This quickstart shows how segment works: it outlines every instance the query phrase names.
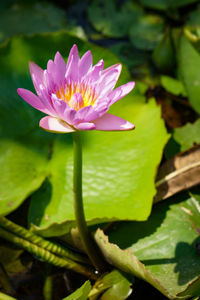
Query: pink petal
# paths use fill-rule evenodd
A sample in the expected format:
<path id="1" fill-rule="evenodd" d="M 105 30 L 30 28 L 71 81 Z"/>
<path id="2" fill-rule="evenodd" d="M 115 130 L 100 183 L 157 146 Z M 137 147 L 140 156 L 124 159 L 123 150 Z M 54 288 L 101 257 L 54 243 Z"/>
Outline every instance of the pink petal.
<path id="1" fill-rule="evenodd" d="M 111 131 L 131 130 L 135 127 L 132 123 L 131 123 L 114 115 L 112 115 L 107 113 L 98 119 L 94 121 L 93 121 L 96 126 L 96 130 Z"/>
<path id="2" fill-rule="evenodd" d="M 99 117 L 106 113 L 108 110 L 110 105 L 110 101 L 109 99 L 105 97 L 106 98 L 100 99 L 98 99 L 94 107 L 95 111 L 98 112 L 99 116 Z"/>
<path id="3" fill-rule="evenodd" d="M 65 78 L 66 66 L 65 62 L 63 58 L 59 52 L 57 52 L 55 56 L 54 62 L 56 67 L 55 68 L 55 76 L 57 80 L 60 84 L 62 84 Z"/>
<path id="4" fill-rule="evenodd" d="M 108 68 L 102 71 L 101 76 L 100 83 L 102 82 L 106 82 L 108 79 L 108 81 L 112 81 L 114 80 L 116 85 L 117 80 L 118 81 L 121 71 L 122 67 L 121 64 L 116 64 L 112 66 L 111 66 Z"/>
<path id="5" fill-rule="evenodd" d="M 45 80 L 47 83 L 48 88 L 52 91 L 55 87 L 56 86 L 58 87 L 64 83 L 65 77 L 66 67 L 65 62 L 60 53 L 58 51 L 55 56 L 54 61 L 50 60 L 48 61 L 47 66 L 47 71 L 45 74 Z"/>
<path id="6" fill-rule="evenodd" d="M 49 110 L 46 107 L 41 101 L 39 97 L 34 94 L 30 91 L 22 88 L 18 88 L 17 91 L 20 96 L 29 104 L 33 107 L 47 114 L 49 114 Z"/>
<path id="7" fill-rule="evenodd" d="M 81 122 L 82 120 L 78 115 L 78 112 L 74 109 L 69 107 L 69 105 L 65 102 L 61 100 L 58 99 L 54 93 L 52 96 L 52 100 L 53 106 L 54 108 L 56 113 L 56 117 L 57 117 L 62 120 L 66 122 L 70 125 L 74 126 L 76 124 Z M 88 120 L 84 120 L 84 121 L 88 122 Z"/>
<path id="8" fill-rule="evenodd" d="M 57 52 L 54 59 L 55 64 L 57 65 L 60 71 L 60 72 L 65 73 L 66 69 L 66 65 L 64 60 L 61 54 L 57 51 Z"/>
<path id="9" fill-rule="evenodd" d="M 44 82 L 45 86 L 49 92 L 49 93 L 54 92 L 56 88 L 56 83 L 55 85 L 54 80 L 52 74 L 50 73 L 46 70 L 44 70 Z"/>
<path id="10" fill-rule="evenodd" d="M 59 80 L 57 85 L 57 78 L 55 72 L 56 74 L 56 66 L 54 62 L 55 61 L 49 60 L 47 64 L 47 68 L 44 72 L 44 75 L 46 86 L 49 91 L 49 93 L 54 92 L 59 86 Z"/>
<path id="11" fill-rule="evenodd" d="M 64 112 L 63 116 L 63 120 L 64 120 L 69 124 L 73 125 L 77 123 L 76 116 L 77 115 L 77 111 L 68 107 Z"/>
<path id="12" fill-rule="evenodd" d="M 113 65 L 109 67 L 104 70 L 103 69 L 102 76 L 104 76 L 109 73 L 111 72 L 109 71 L 117 71 L 118 75 L 118 79 L 121 72 L 122 66 L 119 62 L 118 64 Z"/>
<path id="13" fill-rule="evenodd" d="M 53 60 L 50 59 L 47 64 L 47 71 L 48 73 L 53 75 L 54 69 L 54 64 Z"/>
<path id="14" fill-rule="evenodd" d="M 96 89 L 96 91 L 100 98 L 107 97 L 107 95 L 109 95 L 112 91 L 116 83 L 116 80 L 113 80 L 109 81 L 109 79 L 104 79 L 106 80 L 99 84 L 98 82 L 98 85 Z"/>
<path id="15" fill-rule="evenodd" d="M 66 72 L 65 77 L 73 81 L 77 81 L 78 79 L 78 70 L 79 58 L 78 49 L 76 45 L 75 45 L 71 48 L 69 56 L 67 63 Z"/>
<path id="16" fill-rule="evenodd" d="M 120 74 L 121 70 L 121 64 L 117 64 L 108 68 L 101 72 L 101 76 L 98 83 L 96 90 L 99 95 L 99 97 L 103 97 L 105 96 L 112 91 L 115 86 Z"/>
<path id="17" fill-rule="evenodd" d="M 74 126 L 76 129 L 83 131 L 92 130 L 96 129 L 95 128 L 95 125 L 92 123 L 81 123 Z"/>
<path id="18" fill-rule="evenodd" d="M 98 112 L 94 110 L 94 108 L 90 105 L 91 106 L 87 106 L 82 108 L 78 111 L 77 112 L 76 119 L 77 117 L 78 122 L 88 122 L 92 121 L 96 119 L 100 116 Z"/>
<path id="19" fill-rule="evenodd" d="M 40 120 L 40 127 L 41 127 L 46 130 L 52 132 L 67 133 L 75 131 L 74 129 L 65 122 L 59 119 L 53 117 L 47 116 Z"/>
<path id="20" fill-rule="evenodd" d="M 135 82 L 130 82 L 128 83 L 123 85 L 117 88 L 108 95 L 108 96 L 111 100 L 111 104 L 109 105 L 111 105 L 117 101 L 119 100 L 126 95 L 131 92 L 131 91 L 134 87 L 135 86 Z"/>
<path id="21" fill-rule="evenodd" d="M 40 86 L 40 90 L 38 91 L 38 95 L 40 100 L 49 112 L 48 114 L 53 115 L 55 115 L 55 111 L 53 106 L 52 103 L 51 97 L 48 91 L 44 86 Z"/>
<path id="22" fill-rule="evenodd" d="M 63 119 L 63 117 L 64 113 L 68 106 L 69 105 L 65 102 L 61 100 L 59 100 L 55 94 L 52 94 L 51 96 L 52 104 L 58 118 Z"/>
<path id="23" fill-rule="evenodd" d="M 29 64 L 29 68 L 31 75 L 32 79 L 36 92 L 38 92 L 40 84 L 43 84 L 44 73 L 43 69 L 41 69 L 38 65 L 33 62 L 30 62 Z"/>
<path id="24" fill-rule="evenodd" d="M 85 81 L 87 82 L 88 81 L 92 82 L 90 81 L 97 81 L 100 77 L 102 70 L 103 70 L 104 62 L 103 60 L 100 60 L 97 64 L 93 66 L 91 70 L 89 71 L 85 77 Z"/>
<path id="25" fill-rule="evenodd" d="M 87 51 L 82 57 L 79 62 L 79 76 L 80 80 L 86 73 L 87 75 L 88 70 L 91 68 L 93 59 L 91 52 L 92 51 Z"/>

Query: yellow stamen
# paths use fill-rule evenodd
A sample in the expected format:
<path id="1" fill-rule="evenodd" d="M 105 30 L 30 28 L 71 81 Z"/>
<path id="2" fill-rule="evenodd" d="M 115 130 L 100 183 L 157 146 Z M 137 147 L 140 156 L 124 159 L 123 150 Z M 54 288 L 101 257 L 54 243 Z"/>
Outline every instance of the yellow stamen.
<path id="1" fill-rule="evenodd" d="M 70 101 L 72 97 L 75 93 L 79 93 L 81 94 L 83 98 L 84 105 L 83 107 L 91 105 L 93 106 L 95 104 L 97 97 L 96 93 L 94 88 L 90 87 L 89 87 L 84 83 L 70 83 L 63 87 L 62 87 L 56 91 L 56 94 L 58 98 L 66 102 L 71 108 L 71 104 Z M 78 106 L 74 109 L 78 110 L 79 109 Z"/>

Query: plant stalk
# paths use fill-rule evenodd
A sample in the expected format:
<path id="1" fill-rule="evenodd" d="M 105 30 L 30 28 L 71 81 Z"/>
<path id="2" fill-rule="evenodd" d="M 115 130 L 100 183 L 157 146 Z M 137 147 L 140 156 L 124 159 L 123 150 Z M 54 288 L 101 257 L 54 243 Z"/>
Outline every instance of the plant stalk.
<path id="1" fill-rule="evenodd" d="M 88 228 L 86 223 L 83 205 L 82 192 L 82 148 L 80 132 L 76 131 L 73 134 L 74 157 L 73 182 L 74 204 L 75 218 L 81 240 L 87 254 L 92 263 L 98 272 L 105 272 L 107 268 L 100 251 L 93 238 Z"/>
<path id="2" fill-rule="evenodd" d="M 51 252 L 55 254 L 64 258 L 64 257 L 68 259 L 83 263 L 88 264 L 89 262 L 87 258 L 83 256 L 73 252 L 72 251 L 61 246 L 55 243 L 49 241 L 33 233 L 28 230 L 4 217 L 0 217 L 0 226 L 24 239 L 34 244 Z"/>
<path id="3" fill-rule="evenodd" d="M 23 249 L 24 249 L 35 256 L 36 256 L 43 261 L 47 262 L 58 267 L 63 267 L 81 274 L 94 280 L 96 280 L 97 277 L 89 267 L 86 267 L 74 261 L 67 259 L 62 258 L 55 255 L 49 251 L 30 242 L 22 238 L 17 236 L 14 234 L 0 227 L 0 237 L 18 246 Z"/>

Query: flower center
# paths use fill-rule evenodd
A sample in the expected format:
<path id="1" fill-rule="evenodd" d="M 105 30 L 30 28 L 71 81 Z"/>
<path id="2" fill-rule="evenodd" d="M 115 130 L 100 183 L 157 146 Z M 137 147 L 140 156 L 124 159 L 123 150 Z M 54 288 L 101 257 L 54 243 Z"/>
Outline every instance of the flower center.
<path id="1" fill-rule="evenodd" d="M 97 95 L 94 88 L 88 86 L 84 83 L 69 83 L 71 84 L 67 84 L 63 87 L 56 91 L 56 94 L 58 98 L 66 102 L 72 108 L 76 110 L 78 110 L 84 107 L 91 105 L 93 106 L 95 104 L 97 97 Z"/>

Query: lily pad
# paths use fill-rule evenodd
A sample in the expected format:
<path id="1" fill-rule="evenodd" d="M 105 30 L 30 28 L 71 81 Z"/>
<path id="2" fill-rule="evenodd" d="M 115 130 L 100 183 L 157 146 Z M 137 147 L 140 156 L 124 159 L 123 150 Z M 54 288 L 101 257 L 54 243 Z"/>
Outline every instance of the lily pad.
<path id="1" fill-rule="evenodd" d="M 159 290 L 170 299 L 188 299 L 192 297 L 199 296 L 200 288 L 200 274 L 199 255 L 196 249 L 196 245 L 200 243 L 200 237 L 194 226 L 196 220 L 198 220 L 200 215 L 199 204 L 199 197 L 194 199 L 194 195 L 191 197 L 185 193 L 180 195 L 179 197 L 175 197 L 170 201 L 162 203 L 156 205 L 148 221 L 140 223 L 134 222 L 118 223 L 110 233 L 109 237 L 110 243 L 100 230 L 96 232 L 96 240 L 102 251 L 109 262 L 119 269 L 137 276 L 147 281 Z M 191 214 L 193 218 L 191 223 Z M 117 244 L 120 248 L 113 244 Z"/>

